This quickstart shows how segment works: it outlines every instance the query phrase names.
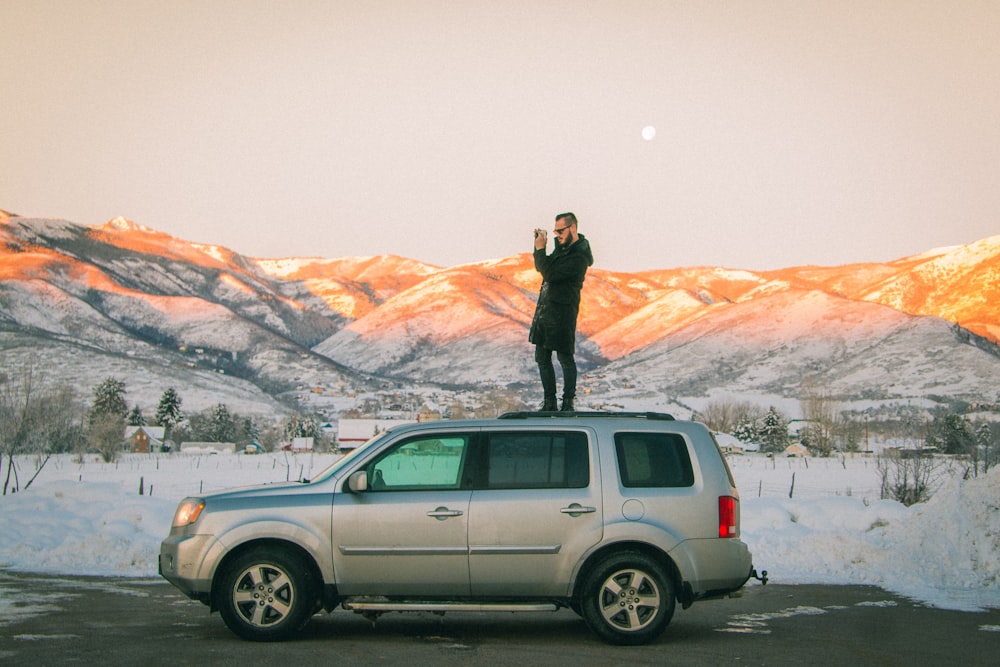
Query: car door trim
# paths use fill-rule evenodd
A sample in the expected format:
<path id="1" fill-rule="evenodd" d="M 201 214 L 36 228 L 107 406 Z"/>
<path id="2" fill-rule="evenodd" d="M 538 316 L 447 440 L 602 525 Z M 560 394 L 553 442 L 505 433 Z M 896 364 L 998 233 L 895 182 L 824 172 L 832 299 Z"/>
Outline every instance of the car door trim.
<path id="1" fill-rule="evenodd" d="M 561 544 L 553 545 L 472 545 L 469 550 L 471 555 L 547 555 L 558 554 L 561 549 Z"/>

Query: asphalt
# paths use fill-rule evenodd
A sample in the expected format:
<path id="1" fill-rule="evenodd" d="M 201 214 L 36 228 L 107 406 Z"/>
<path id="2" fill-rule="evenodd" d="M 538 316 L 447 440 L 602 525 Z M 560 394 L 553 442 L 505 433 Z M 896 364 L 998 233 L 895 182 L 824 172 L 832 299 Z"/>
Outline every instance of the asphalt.
<path id="1" fill-rule="evenodd" d="M 1000 655 L 1000 609 L 976 613 L 934 609 L 868 586 L 826 586 L 750 585 L 741 598 L 701 602 L 686 610 L 678 609 L 670 626 L 658 641 L 642 647 L 615 647 L 602 644 L 572 611 L 520 613 L 390 613 L 373 623 L 356 614 L 340 610 L 314 617 L 295 640 L 276 644 L 251 643 L 236 638 L 207 607 L 187 599 L 162 580 L 71 577 L 0 572 L 0 664 L 63 665 L 286 665 L 329 664 L 433 666 L 504 665 L 695 665 L 718 664 L 759 665 L 995 665 Z"/>

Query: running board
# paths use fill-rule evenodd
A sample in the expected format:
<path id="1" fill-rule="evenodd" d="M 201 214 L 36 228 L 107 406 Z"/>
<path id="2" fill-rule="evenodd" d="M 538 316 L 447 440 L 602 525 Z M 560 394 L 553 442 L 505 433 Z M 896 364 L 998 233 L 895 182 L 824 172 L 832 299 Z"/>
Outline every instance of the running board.
<path id="1" fill-rule="evenodd" d="M 370 612 L 405 611 L 456 612 L 538 612 L 557 611 L 560 607 L 554 603 L 516 603 L 512 602 L 498 603 L 473 603 L 451 602 L 415 601 L 388 601 L 354 600 L 348 599 L 341 604 L 344 609 L 362 613 Z"/>

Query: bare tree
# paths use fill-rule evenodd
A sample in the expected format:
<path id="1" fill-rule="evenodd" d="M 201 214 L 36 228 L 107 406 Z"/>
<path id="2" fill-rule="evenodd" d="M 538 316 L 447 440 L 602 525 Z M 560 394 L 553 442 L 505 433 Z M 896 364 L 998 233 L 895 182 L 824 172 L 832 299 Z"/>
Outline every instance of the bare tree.
<path id="1" fill-rule="evenodd" d="M 37 434 L 36 425 L 40 422 L 35 399 L 36 392 L 34 364 L 32 360 L 12 377 L 4 373 L 0 387 L 0 464 L 6 458 L 7 467 L 3 485 L 3 494 L 18 491 L 20 486 L 15 456 L 30 451 Z"/>
<path id="2" fill-rule="evenodd" d="M 929 500 L 935 490 L 939 480 L 941 465 L 939 460 L 915 450 L 897 450 L 884 453 L 876 462 L 881 482 L 881 498 L 892 499 L 909 506 Z"/>
<path id="3" fill-rule="evenodd" d="M 713 431 L 732 434 L 740 424 L 757 422 L 763 419 L 766 412 L 762 407 L 748 401 L 735 401 L 724 399 L 711 401 L 706 407 L 696 415 L 696 420 L 700 421 Z"/>
<path id="4" fill-rule="evenodd" d="M 703 423 L 711 430 L 715 432 L 731 433 L 736 424 L 734 420 L 734 405 L 731 401 L 723 400 L 716 400 L 709 403 L 695 415 L 694 419 Z"/>
<path id="5" fill-rule="evenodd" d="M 806 430 L 808 445 L 814 452 L 821 456 L 829 456 L 833 448 L 834 434 L 837 421 L 837 405 L 826 390 L 812 385 L 804 384 L 802 388 L 801 404 L 803 416 L 809 425 Z"/>
<path id="6" fill-rule="evenodd" d="M 51 454 L 70 449 L 79 439 L 82 427 L 80 410 L 74 392 L 68 387 L 62 386 L 47 390 L 41 389 L 38 381 L 34 358 L 12 375 L 0 374 L 0 472 L 6 462 L 3 485 L 3 495 L 21 490 L 17 456 L 27 454 L 40 454 L 35 460 L 35 469 L 23 488 L 27 488 L 39 473 Z"/>
<path id="7" fill-rule="evenodd" d="M 475 417 L 490 418 L 494 418 L 504 413 L 522 411 L 527 409 L 527 405 L 516 393 L 506 390 L 494 390 L 486 393 L 482 400 L 482 404 L 474 410 Z"/>
<path id="8" fill-rule="evenodd" d="M 455 399 L 449 407 L 449 419 L 463 419 L 469 417 L 468 412 L 462 402 L 457 399 Z"/>
<path id="9" fill-rule="evenodd" d="M 0 466 L 6 457 L 7 469 L 3 489 L 3 495 L 7 494 L 8 487 L 12 480 L 17 485 L 17 476 L 14 455 L 18 453 L 23 445 L 24 424 L 25 412 L 23 408 L 22 388 L 19 382 L 15 382 L 5 374 L 0 389 Z"/>
<path id="10" fill-rule="evenodd" d="M 100 454 L 105 462 L 115 461 L 124 446 L 124 438 L 125 420 L 122 415 L 111 413 L 97 413 L 92 415 L 88 437 L 90 446 Z"/>

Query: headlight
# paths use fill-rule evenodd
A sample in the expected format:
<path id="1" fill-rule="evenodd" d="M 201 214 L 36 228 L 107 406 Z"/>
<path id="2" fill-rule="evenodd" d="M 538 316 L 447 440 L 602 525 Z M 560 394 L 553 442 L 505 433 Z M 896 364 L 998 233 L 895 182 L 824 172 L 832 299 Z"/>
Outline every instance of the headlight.
<path id="1" fill-rule="evenodd" d="M 194 523 L 199 517 L 205 506 L 204 500 L 195 498 L 189 498 L 182 501 L 178 507 L 173 518 L 172 527 L 183 527 Z"/>

